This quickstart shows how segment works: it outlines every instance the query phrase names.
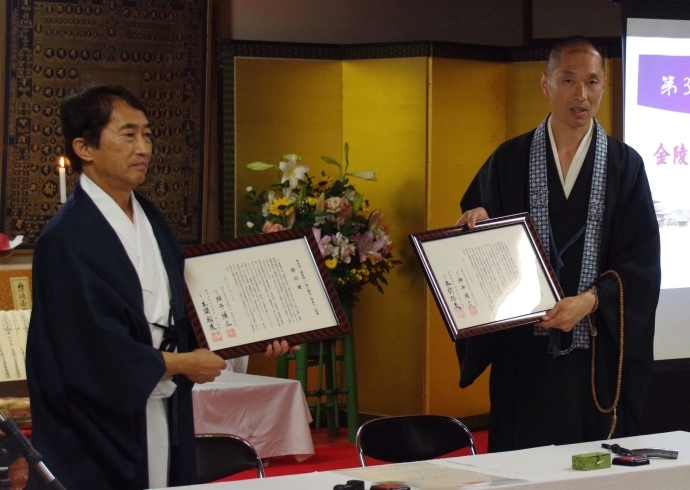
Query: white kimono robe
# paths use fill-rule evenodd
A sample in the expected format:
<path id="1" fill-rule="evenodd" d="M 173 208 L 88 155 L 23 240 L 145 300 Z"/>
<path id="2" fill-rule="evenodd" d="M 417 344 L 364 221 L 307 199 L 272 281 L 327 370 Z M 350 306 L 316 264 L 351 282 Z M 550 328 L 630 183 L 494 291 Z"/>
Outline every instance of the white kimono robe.
<path id="1" fill-rule="evenodd" d="M 93 201 L 116 232 L 136 270 L 141 284 L 146 317 L 150 324 L 155 323 L 167 326 L 170 307 L 170 287 L 158 245 L 147 217 L 133 194 L 131 199 L 134 213 L 134 222 L 132 222 L 114 200 L 84 174 L 82 173 L 79 184 Z M 149 484 L 151 488 L 168 487 L 169 444 L 167 413 L 167 400 L 177 388 L 171 378 L 164 378 L 158 384 L 149 398 L 147 405 L 147 428 L 148 450 Z M 153 347 L 159 348 L 163 337 L 163 332 L 161 328 L 150 325 Z"/>

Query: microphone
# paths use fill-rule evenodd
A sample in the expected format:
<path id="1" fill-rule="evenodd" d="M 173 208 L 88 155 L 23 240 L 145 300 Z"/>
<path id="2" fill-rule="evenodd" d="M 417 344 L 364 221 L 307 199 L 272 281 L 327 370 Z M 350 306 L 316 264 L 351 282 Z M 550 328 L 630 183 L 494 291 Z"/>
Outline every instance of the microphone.
<path id="1" fill-rule="evenodd" d="M 7 437 L 0 445 L 0 466 L 7 467 L 21 454 L 27 461 L 42 477 L 50 489 L 55 490 L 65 490 L 61 483 L 56 479 L 41 460 L 42 458 L 40 454 L 30 443 L 26 437 L 16 426 L 12 420 L 7 418 L 0 411 L 0 429 L 4 432 Z"/>

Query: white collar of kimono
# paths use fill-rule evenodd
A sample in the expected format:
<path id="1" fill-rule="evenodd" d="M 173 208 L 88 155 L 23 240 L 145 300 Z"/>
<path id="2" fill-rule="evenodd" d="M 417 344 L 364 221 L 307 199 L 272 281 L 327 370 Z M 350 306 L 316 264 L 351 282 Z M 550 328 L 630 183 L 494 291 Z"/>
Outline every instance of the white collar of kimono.
<path id="1" fill-rule="evenodd" d="M 547 126 L 549 138 L 559 177 L 567 200 L 573 188 L 581 169 L 592 141 L 593 129 L 593 121 L 591 121 L 590 126 L 579 146 L 574 156 L 566 177 L 564 178 L 561 167 L 556 144 L 552 130 L 551 117 L 549 117 Z"/>
<path id="2" fill-rule="evenodd" d="M 139 261 L 139 245 L 137 239 L 137 228 L 138 218 L 136 210 L 138 204 L 132 192 L 131 199 L 134 212 L 134 221 L 131 221 L 125 213 L 110 195 L 109 195 L 83 173 L 80 175 L 80 184 L 89 197 L 90 197 L 115 231 L 120 239 L 130 259 L 137 270 L 138 274 L 141 276 Z"/>
<path id="3" fill-rule="evenodd" d="M 83 189 L 93 201 L 117 234 L 138 274 L 144 295 L 144 306 L 147 319 L 151 322 L 166 324 L 168 319 L 170 295 L 166 272 L 162 260 L 159 247 L 148 218 L 132 192 L 131 198 L 134 220 L 131 221 L 117 203 L 95 183 L 82 173 L 80 177 L 80 183 Z"/>

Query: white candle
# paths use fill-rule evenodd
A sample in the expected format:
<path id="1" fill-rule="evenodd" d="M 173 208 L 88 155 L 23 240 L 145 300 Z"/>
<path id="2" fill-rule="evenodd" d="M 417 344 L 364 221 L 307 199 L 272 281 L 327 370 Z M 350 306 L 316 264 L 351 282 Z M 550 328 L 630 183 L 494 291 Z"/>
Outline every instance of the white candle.
<path id="1" fill-rule="evenodd" d="M 64 161 L 64 157 L 60 157 L 59 164 L 60 162 L 59 171 L 59 179 L 60 201 L 61 203 L 65 203 L 66 199 L 66 179 Z"/>

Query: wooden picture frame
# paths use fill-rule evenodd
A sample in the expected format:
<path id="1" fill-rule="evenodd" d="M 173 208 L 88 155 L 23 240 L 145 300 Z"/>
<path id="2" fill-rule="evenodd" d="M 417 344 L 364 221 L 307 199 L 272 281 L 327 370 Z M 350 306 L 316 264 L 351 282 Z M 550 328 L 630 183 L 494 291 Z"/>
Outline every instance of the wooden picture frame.
<path id="1" fill-rule="evenodd" d="M 323 340 L 347 334 L 351 331 L 345 314 L 311 228 L 264 234 L 204 245 L 186 247 L 185 277 L 187 284 L 187 311 L 200 346 L 208 348 L 225 359 L 262 352 L 275 340 L 285 340 L 291 345 Z"/>
<path id="2" fill-rule="evenodd" d="M 535 322 L 556 303 L 563 298 L 563 293 L 528 214 L 524 213 L 477 222 L 473 230 L 465 225 L 411 234 L 410 239 L 443 319 L 453 341 L 473 336 Z"/>

